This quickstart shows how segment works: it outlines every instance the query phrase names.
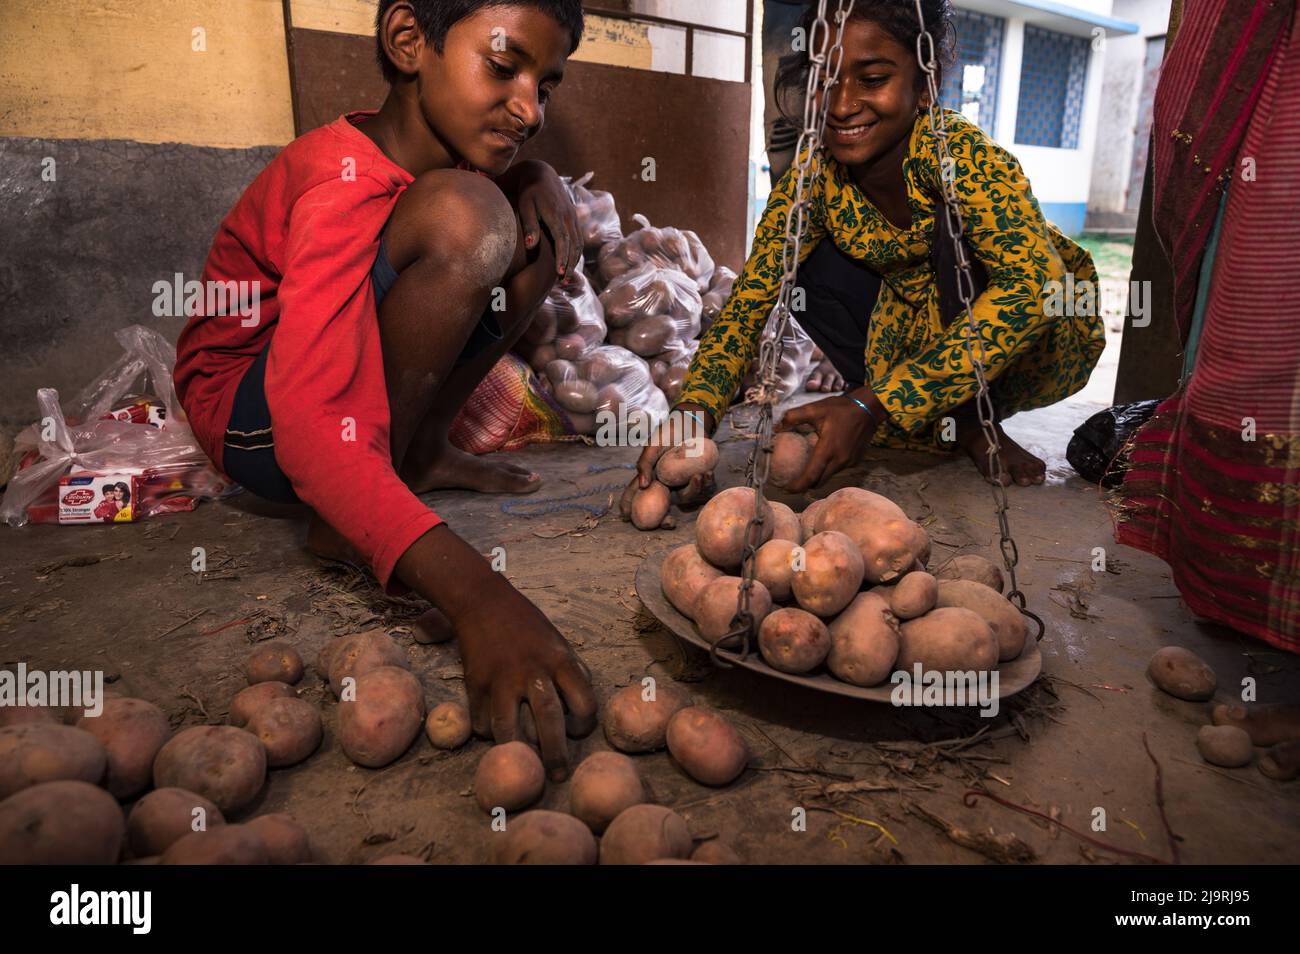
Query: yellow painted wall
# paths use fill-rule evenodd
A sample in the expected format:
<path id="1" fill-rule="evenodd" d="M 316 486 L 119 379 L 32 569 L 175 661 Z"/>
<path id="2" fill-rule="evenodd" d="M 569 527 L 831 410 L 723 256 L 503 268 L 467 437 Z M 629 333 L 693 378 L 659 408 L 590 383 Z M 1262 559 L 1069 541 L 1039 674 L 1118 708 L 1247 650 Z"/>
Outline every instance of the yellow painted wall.
<path id="1" fill-rule="evenodd" d="M 294 138 L 282 0 L 0 0 L 0 136 L 60 139 L 123 139 L 149 143 L 172 142 L 231 148 L 285 144 Z M 647 26 L 589 14 L 583 42 L 573 59 L 650 70 L 653 55 Z M 292 0 L 291 17 L 294 28 L 373 35 L 374 0 Z M 205 51 L 196 50 L 195 28 L 202 28 Z"/>
<path id="2" fill-rule="evenodd" d="M 294 137 L 281 0 L 0 0 L 0 135 L 45 138 L 101 138 L 231 147 L 285 144 Z M 206 53 L 194 51 L 194 28 L 205 30 Z"/>

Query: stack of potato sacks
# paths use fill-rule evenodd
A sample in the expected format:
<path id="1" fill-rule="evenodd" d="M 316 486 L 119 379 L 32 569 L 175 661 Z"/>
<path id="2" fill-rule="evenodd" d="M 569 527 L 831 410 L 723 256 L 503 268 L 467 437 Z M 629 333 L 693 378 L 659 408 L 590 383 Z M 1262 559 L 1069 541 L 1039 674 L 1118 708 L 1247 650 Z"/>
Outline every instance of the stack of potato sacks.
<path id="1" fill-rule="evenodd" d="M 889 499 L 861 488 L 843 488 L 797 514 L 781 502 L 766 502 L 750 604 L 758 629 L 758 648 L 768 665 L 787 673 L 812 674 L 824 667 L 833 677 L 860 687 L 878 686 L 900 668 L 912 675 L 914 665 L 943 672 L 989 671 L 1021 654 L 1028 630 L 1022 615 L 1002 594 L 1002 573 L 982 556 L 955 557 L 932 574 L 926 570 L 930 555 L 929 535 Z M 724 489 L 701 509 L 696 526 L 696 544 L 679 547 L 666 558 L 661 576 L 664 593 L 675 608 L 694 621 L 702 636 L 714 643 L 729 632 L 736 612 L 746 528 L 754 513 L 754 495 L 748 487 Z M 776 434 L 769 481 L 780 488 L 803 471 L 815 440 L 797 432 Z M 679 454 L 665 454 L 667 486 L 681 479 Z M 716 450 L 685 459 L 716 460 Z M 652 486 L 637 496 L 651 495 L 667 497 Z"/>

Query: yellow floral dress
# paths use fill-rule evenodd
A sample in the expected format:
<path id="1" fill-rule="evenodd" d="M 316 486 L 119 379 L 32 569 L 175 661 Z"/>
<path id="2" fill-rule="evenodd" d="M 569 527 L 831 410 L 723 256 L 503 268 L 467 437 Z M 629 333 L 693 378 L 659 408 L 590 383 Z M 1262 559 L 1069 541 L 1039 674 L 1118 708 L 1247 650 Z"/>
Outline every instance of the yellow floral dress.
<path id="1" fill-rule="evenodd" d="M 963 336 L 963 317 L 943 329 L 931 257 L 936 199 L 941 193 L 937 147 L 927 111 L 914 124 L 903 165 L 912 222 L 907 230 L 895 228 L 853 182 L 847 169 L 824 151 L 813 182 L 800 262 L 825 238 L 882 275 L 881 290 L 870 319 L 865 351 L 865 379 L 890 416 L 872 440 L 876 445 L 933 450 L 940 446 L 938 419 L 976 394 L 977 385 Z M 968 244 L 987 271 L 989 284 L 972 309 L 981 331 L 986 373 L 1002 416 L 1056 402 L 1083 388 L 1104 347 L 1104 329 L 1100 314 L 1048 316 L 1045 306 L 1054 282 L 1063 283 L 1069 271 L 1077 282 L 1089 281 L 1098 297 L 1097 276 L 1090 254 L 1046 221 L 1017 160 L 959 113 L 945 109 L 948 139 Z M 720 421 L 750 363 L 779 291 L 785 223 L 795 185 L 794 166 L 773 189 L 748 260 L 716 322 L 703 337 L 678 402 L 703 405 Z"/>

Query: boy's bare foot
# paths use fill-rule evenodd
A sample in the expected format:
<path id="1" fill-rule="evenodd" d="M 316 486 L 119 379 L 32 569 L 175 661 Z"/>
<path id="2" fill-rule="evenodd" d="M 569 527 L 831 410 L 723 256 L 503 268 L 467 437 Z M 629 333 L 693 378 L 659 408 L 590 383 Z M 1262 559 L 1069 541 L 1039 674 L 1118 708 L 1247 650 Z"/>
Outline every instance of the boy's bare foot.
<path id="1" fill-rule="evenodd" d="M 309 520 L 306 547 L 310 552 L 323 559 L 355 565 L 363 565 L 361 558 L 339 533 L 313 512 Z"/>
<path id="2" fill-rule="evenodd" d="M 1045 462 L 1027 451 L 1008 436 L 999 423 L 996 427 L 1004 471 L 1003 480 L 1004 487 L 1013 482 L 1022 486 L 1044 483 L 1046 467 Z M 992 480 L 988 455 L 988 442 L 982 428 L 976 425 L 964 427 L 965 439 L 958 441 L 959 445 L 972 459 L 980 473 L 987 480 Z"/>
<path id="3" fill-rule="evenodd" d="M 540 475 L 514 464 L 486 459 L 463 451 L 445 442 L 430 463 L 403 469 L 402 477 L 414 493 L 420 494 L 440 489 L 464 489 L 483 493 L 526 494 L 537 491 L 542 483 Z"/>
<path id="4" fill-rule="evenodd" d="M 1229 725 L 1243 729 L 1249 734 L 1253 743 L 1258 746 L 1271 746 L 1281 742 L 1300 739 L 1300 704 L 1280 704 L 1244 706 L 1217 704 L 1212 709 L 1212 721 L 1217 726 Z"/>

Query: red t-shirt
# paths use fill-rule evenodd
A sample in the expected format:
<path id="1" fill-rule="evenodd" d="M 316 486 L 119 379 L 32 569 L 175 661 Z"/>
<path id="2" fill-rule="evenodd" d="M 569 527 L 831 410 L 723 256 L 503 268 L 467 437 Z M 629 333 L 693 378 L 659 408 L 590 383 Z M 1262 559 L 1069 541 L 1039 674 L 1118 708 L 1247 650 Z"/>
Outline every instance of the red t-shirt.
<path id="1" fill-rule="evenodd" d="M 398 198 L 413 180 L 352 123 L 374 113 L 358 111 L 302 136 L 287 146 L 250 185 L 221 224 L 206 261 L 202 281 L 260 281 L 260 315 L 250 328 L 240 316 L 192 315 L 178 340 L 175 386 L 196 437 L 214 463 L 222 467 L 224 437 L 241 375 L 274 338 L 264 379 L 277 461 L 301 499 L 349 541 L 387 587 L 396 561 L 422 535 L 443 521 L 411 492 L 394 471 L 389 443 L 390 419 L 371 273 L 383 230 Z"/>

